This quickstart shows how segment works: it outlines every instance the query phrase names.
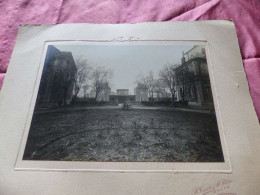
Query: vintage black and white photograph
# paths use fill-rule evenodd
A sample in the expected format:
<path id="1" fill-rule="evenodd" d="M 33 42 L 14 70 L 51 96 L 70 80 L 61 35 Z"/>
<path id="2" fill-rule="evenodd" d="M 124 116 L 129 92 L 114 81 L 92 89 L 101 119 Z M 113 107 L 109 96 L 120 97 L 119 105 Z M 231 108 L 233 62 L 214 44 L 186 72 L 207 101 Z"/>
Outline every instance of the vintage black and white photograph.
<path id="1" fill-rule="evenodd" d="M 60 44 L 48 45 L 44 63 L 38 93 L 27 140 L 22 160 L 73 161 L 122 162 L 224 162 L 224 159 L 214 105 L 206 53 L 205 45 L 135 44 Z"/>

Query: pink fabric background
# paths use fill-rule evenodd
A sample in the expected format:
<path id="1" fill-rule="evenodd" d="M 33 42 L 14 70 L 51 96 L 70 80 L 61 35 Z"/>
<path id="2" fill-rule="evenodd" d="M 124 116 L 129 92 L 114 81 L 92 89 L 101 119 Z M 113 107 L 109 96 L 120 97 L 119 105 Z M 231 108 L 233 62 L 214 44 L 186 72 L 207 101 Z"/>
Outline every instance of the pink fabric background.
<path id="1" fill-rule="evenodd" d="M 48 23 L 52 24 L 65 23 L 129 23 L 159 21 L 178 21 L 189 20 L 189 21 L 200 20 L 232 19 L 235 24 L 238 36 L 242 56 L 251 94 L 258 117 L 260 120 L 260 0 L 254 0 L 185 0 L 107 0 L 103 1 L 99 0 L 90 0 L 86 1 L 80 0 L 48 0 L 50 1 L 42 0 L 6 0 L 0 2 L 0 90 L 2 85 L 15 41 L 19 24 L 41 24 Z"/>

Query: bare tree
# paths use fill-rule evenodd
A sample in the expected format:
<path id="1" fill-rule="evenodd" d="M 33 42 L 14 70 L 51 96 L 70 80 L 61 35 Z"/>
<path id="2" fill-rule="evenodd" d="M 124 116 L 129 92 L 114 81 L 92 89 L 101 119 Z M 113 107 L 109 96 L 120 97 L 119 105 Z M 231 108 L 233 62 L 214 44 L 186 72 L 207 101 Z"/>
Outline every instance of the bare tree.
<path id="1" fill-rule="evenodd" d="M 154 81 L 154 91 L 157 95 L 158 98 L 163 95 L 163 91 L 164 92 L 166 87 L 162 81 L 163 80 L 157 79 Z"/>
<path id="2" fill-rule="evenodd" d="M 63 84 L 64 96 L 64 106 L 68 105 L 67 104 L 67 97 L 69 89 L 71 86 L 73 82 L 74 77 L 73 79 L 70 75 L 70 72 L 69 74 L 66 70 L 63 75 L 64 80 Z"/>
<path id="3" fill-rule="evenodd" d="M 89 88 L 89 86 L 86 84 L 82 86 L 83 90 L 84 97 L 84 101 L 86 98 L 87 91 Z"/>
<path id="4" fill-rule="evenodd" d="M 91 73 L 91 68 L 86 59 L 85 59 L 81 56 L 75 59 L 75 61 L 76 68 L 77 68 L 74 80 L 74 101 L 76 101 L 79 91 L 82 89 L 83 83 L 84 85 L 89 77 L 90 77 Z"/>
<path id="5" fill-rule="evenodd" d="M 156 80 L 154 79 L 154 75 L 152 71 L 151 71 L 146 75 L 145 75 L 141 73 L 139 75 L 136 81 L 137 83 L 141 83 L 142 84 L 146 87 L 148 88 L 148 93 L 149 97 L 152 101 L 153 103 L 154 99 L 154 95 L 156 84 Z"/>
<path id="6" fill-rule="evenodd" d="M 95 98 L 97 101 L 97 98 L 99 94 L 110 80 L 112 77 L 112 71 L 107 69 L 103 66 L 95 66 L 92 70 L 91 78 L 92 82 L 92 88 L 95 92 Z"/>
<path id="7" fill-rule="evenodd" d="M 175 69 L 176 71 L 176 73 L 178 76 L 177 84 L 181 87 L 180 89 L 181 99 L 183 103 L 183 107 L 185 104 L 185 98 L 186 96 L 190 91 L 194 82 L 195 78 L 195 76 L 193 72 L 189 70 L 188 66 L 184 65 L 180 65 Z"/>
<path id="8" fill-rule="evenodd" d="M 174 101 L 176 92 L 177 78 L 175 67 L 176 69 L 177 65 L 166 64 L 163 68 L 159 73 L 161 82 L 168 88 L 172 96 L 172 101 Z"/>

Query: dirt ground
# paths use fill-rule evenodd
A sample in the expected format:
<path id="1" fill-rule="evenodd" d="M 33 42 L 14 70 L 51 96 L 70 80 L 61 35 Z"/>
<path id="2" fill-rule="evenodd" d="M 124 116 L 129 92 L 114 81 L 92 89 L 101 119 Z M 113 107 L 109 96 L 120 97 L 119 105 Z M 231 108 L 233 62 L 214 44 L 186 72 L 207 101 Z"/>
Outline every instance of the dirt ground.
<path id="1" fill-rule="evenodd" d="M 48 113 L 34 114 L 24 155 L 24 160 L 55 160 L 78 161 L 135 161 L 178 162 L 224 162 L 215 115 L 189 112 L 133 109 L 132 110 L 94 109 L 91 110 L 75 110 L 59 111 L 52 113 Z"/>

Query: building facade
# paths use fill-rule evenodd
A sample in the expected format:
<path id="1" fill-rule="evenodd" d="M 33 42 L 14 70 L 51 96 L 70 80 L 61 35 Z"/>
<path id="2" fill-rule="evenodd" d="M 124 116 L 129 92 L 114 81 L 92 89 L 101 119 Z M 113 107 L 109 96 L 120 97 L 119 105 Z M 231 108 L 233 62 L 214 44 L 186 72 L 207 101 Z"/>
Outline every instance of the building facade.
<path id="1" fill-rule="evenodd" d="M 116 92 L 117 90 L 116 94 L 119 95 L 129 95 L 129 89 L 117 89 Z"/>
<path id="2" fill-rule="evenodd" d="M 153 98 L 155 102 L 158 101 L 168 100 L 172 100 L 172 96 L 171 93 L 167 92 L 166 89 L 162 89 L 159 91 L 157 91 L 153 93 Z"/>
<path id="3" fill-rule="evenodd" d="M 135 95 L 110 95 L 110 102 L 113 102 L 118 104 L 123 103 L 127 103 L 134 102 L 135 100 Z"/>
<path id="4" fill-rule="evenodd" d="M 97 99 L 96 96 L 96 91 L 92 89 L 90 92 L 89 98 L 95 99 L 96 98 L 96 101 L 101 102 L 99 101 L 103 101 L 108 102 L 109 101 L 109 97 L 111 93 L 111 88 L 110 88 L 108 83 L 105 83 L 103 87 L 99 93 L 98 92 Z"/>
<path id="5" fill-rule="evenodd" d="M 48 46 L 48 51 L 47 49 L 46 57 L 43 70 L 39 89 L 37 99 L 37 105 L 57 104 L 61 105 L 68 104 L 71 102 L 73 94 L 74 80 L 77 69 L 71 52 L 63 52 L 59 50 L 53 46 Z"/>
<path id="6" fill-rule="evenodd" d="M 148 89 L 144 84 L 138 83 L 136 88 L 134 90 L 134 95 L 136 96 L 135 101 L 137 102 L 148 101 Z"/>
<path id="7" fill-rule="evenodd" d="M 111 94 L 109 98 L 111 103 L 112 102 L 119 104 L 117 103 L 127 103 L 134 102 L 135 100 L 135 95 L 129 95 L 129 89 L 117 89 L 116 92 L 117 93 L 113 95 Z"/>
<path id="8" fill-rule="evenodd" d="M 183 53 L 183 57 L 181 61 L 181 65 L 175 69 L 177 78 L 177 83 L 176 90 L 177 100 L 183 100 L 187 101 L 189 105 L 200 106 L 204 106 L 213 107 L 213 99 L 212 95 L 210 82 L 208 68 L 206 58 L 205 50 L 204 46 L 194 46 L 192 49 L 185 53 Z"/>
<path id="9" fill-rule="evenodd" d="M 97 101 L 103 101 L 107 102 L 109 101 L 109 97 L 111 93 L 111 88 L 110 88 L 108 83 L 105 83 L 105 84 L 102 89 L 99 93 L 97 97 Z"/>

